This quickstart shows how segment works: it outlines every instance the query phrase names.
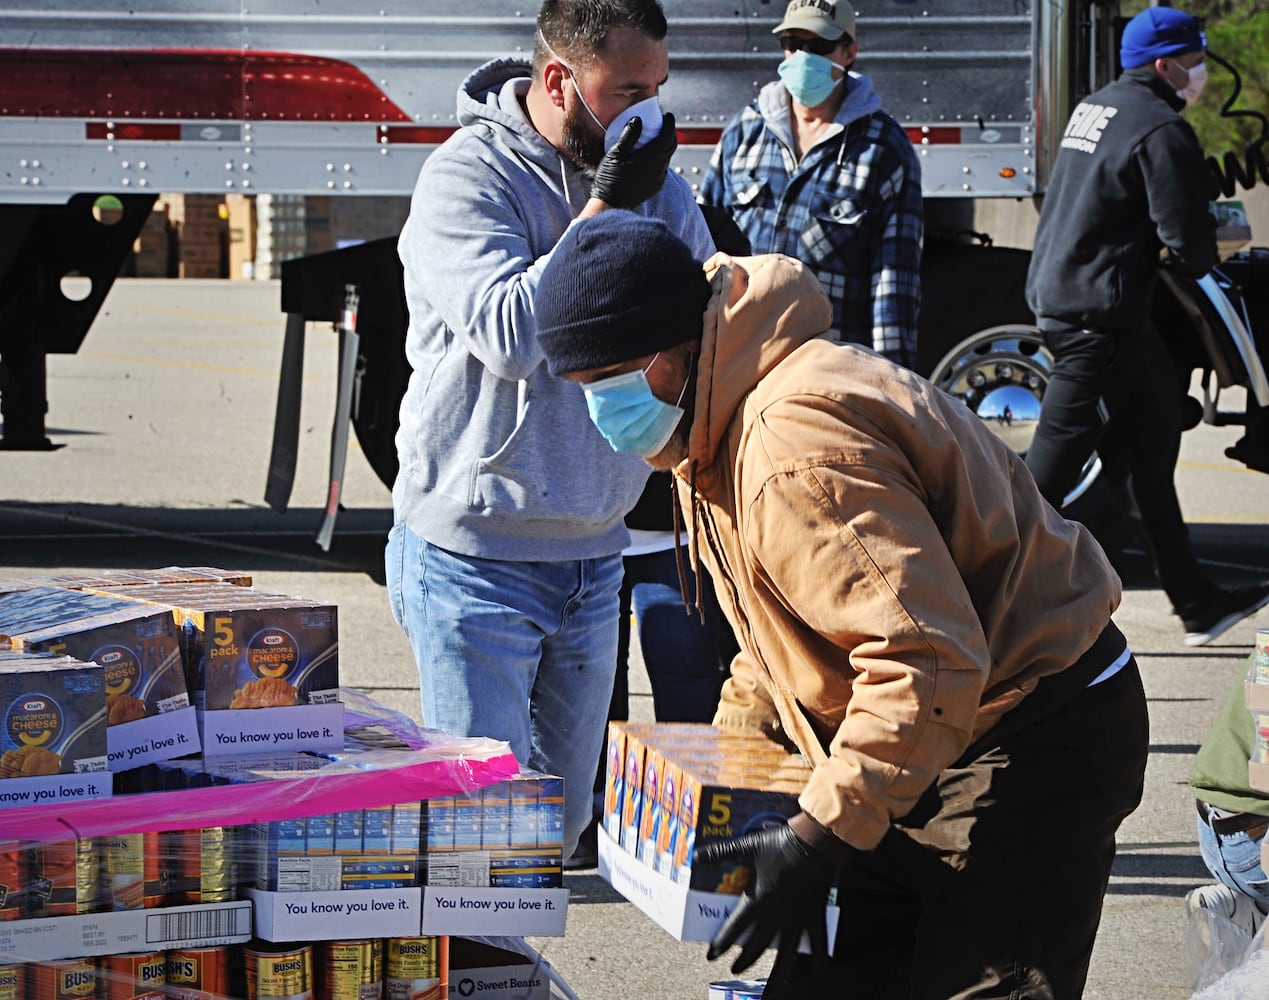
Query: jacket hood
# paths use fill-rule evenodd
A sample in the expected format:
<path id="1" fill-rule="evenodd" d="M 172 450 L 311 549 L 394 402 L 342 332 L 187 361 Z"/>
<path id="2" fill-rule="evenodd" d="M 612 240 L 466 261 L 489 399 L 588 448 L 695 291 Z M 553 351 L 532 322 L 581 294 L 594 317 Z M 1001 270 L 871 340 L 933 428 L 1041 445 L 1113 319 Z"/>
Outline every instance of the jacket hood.
<path id="1" fill-rule="evenodd" d="M 479 130 L 482 126 L 501 134 L 504 142 L 515 147 L 518 154 L 556 174 L 563 170 L 566 175 L 579 174 L 578 170 L 534 128 L 520 102 L 531 86 L 532 68 L 530 63 L 520 59 L 502 58 L 485 63 L 467 76 L 460 85 L 457 95 L 457 115 L 460 126 Z"/>
<path id="2" fill-rule="evenodd" d="M 852 71 L 847 74 L 847 90 L 842 104 L 834 120 L 835 124 L 843 128 L 882 109 L 882 103 L 869 77 Z M 791 111 L 791 99 L 788 91 L 779 80 L 764 85 L 757 98 L 758 110 L 764 119 L 791 144 L 792 136 L 790 121 Z"/>
<path id="3" fill-rule="evenodd" d="M 719 252 L 704 265 L 713 290 L 704 315 L 693 424 L 690 432 L 688 464 L 711 465 L 738 407 L 756 384 L 794 349 L 831 329 L 832 307 L 816 276 L 797 260 L 780 254 L 735 258 Z"/>

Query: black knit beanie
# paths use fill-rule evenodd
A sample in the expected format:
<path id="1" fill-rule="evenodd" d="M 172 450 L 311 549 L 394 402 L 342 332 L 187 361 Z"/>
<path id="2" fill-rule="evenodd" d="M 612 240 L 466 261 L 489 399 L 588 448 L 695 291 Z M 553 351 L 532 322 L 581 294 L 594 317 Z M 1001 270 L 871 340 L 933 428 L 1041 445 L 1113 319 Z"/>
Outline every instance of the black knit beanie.
<path id="1" fill-rule="evenodd" d="M 543 272 L 533 300 L 539 340 L 553 376 L 617 364 L 673 347 L 701 336 L 703 315 L 711 290 L 700 263 L 661 220 L 614 208 L 572 225 L 557 244 Z"/>

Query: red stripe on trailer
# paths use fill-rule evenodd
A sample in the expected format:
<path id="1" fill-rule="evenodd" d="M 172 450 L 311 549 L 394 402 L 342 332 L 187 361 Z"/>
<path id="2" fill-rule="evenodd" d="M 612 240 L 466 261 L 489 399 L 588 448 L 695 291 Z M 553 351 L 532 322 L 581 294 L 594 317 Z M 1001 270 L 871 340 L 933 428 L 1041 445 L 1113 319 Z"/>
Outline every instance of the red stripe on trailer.
<path id="1" fill-rule="evenodd" d="M 181 137 L 181 126 L 176 124 L 124 122 L 113 123 L 99 122 L 87 122 L 85 126 L 86 138 L 92 140 L 164 141 L 179 141 Z"/>
<path id="2" fill-rule="evenodd" d="M 453 126 L 432 127 L 428 126 L 388 126 L 381 129 L 381 140 L 388 143 L 435 144 L 442 143 L 458 130 Z"/>
<path id="3" fill-rule="evenodd" d="M 294 53 L 223 50 L 81 50 L 0 48 L 0 116 L 102 118 L 341 122 L 406 122 L 410 118 L 357 67 L 344 61 Z"/>
<path id="4" fill-rule="evenodd" d="M 713 146 L 717 144 L 722 134 L 722 128 L 676 128 L 676 136 L 680 145 L 704 145 Z"/>
<path id="5" fill-rule="evenodd" d="M 960 144 L 962 140 L 962 131 L 960 127 L 945 127 L 911 127 L 906 130 L 911 141 L 916 145 L 929 144 Z"/>
<path id="6" fill-rule="evenodd" d="M 380 126 L 380 141 L 388 143 L 441 144 L 457 130 L 457 126 Z M 721 136 L 722 130 L 718 128 L 677 128 L 676 133 L 679 144 L 685 146 L 715 146 Z"/>

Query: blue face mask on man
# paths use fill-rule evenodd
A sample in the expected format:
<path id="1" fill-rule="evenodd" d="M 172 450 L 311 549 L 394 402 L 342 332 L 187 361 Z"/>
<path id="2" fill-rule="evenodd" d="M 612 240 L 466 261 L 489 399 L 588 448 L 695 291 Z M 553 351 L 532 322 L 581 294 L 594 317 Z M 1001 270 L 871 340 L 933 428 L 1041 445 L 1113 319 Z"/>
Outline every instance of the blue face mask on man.
<path id="1" fill-rule="evenodd" d="M 690 380 L 690 370 L 685 380 L 676 405 L 667 403 L 654 396 L 646 375 L 660 355 L 659 351 L 646 368 L 597 380 L 583 386 L 589 415 L 592 421 L 615 451 L 635 454 L 649 459 L 661 451 L 669 441 L 685 412 L 680 406 Z"/>
<path id="2" fill-rule="evenodd" d="M 818 55 L 806 50 L 799 50 L 792 53 L 779 64 L 778 73 L 785 87 L 797 102 L 806 107 L 815 107 L 827 100 L 843 78 L 833 78 L 833 68 L 841 69 L 845 73 L 846 67 L 833 62 L 825 56 Z"/>

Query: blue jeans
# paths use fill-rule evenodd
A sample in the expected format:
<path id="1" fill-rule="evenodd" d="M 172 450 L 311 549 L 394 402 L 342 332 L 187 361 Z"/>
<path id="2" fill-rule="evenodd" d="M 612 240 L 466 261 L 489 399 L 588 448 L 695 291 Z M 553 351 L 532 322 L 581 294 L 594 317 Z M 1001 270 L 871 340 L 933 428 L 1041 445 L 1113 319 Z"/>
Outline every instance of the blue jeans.
<path id="1" fill-rule="evenodd" d="M 618 675 L 610 718 L 628 719 L 628 691 L 627 680 L 631 609 L 637 624 L 639 645 L 652 690 L 654 715 L 658 722 L 709 722 L 714 716 L 730 655 L 724 644 L 729 637 L 709 578 L 703 578 L 704 624 L 696 611 L 686 612 L 679 583 L 674 549 L 625 557 L 618 658 Z M 696 585 L 685 548 L 683 554 L 689 596 L 694 595 Z"/>
<path id="2" fill-rule="evenodd" d="M 1249 896 L 1258 902 L 1262 908 L 1269 907 L 1269 881 L 1262 866 L 1260 854 L 1261 839 L 1253 839 L 1245 832 L 1236 832 L 1220 835 L 1216 834 L 1202 816 L 1196 816 L 1200 851 L 1207 868 L 1217 880 L 1232 890 Z"/>
<path id="3" fill-rule="evenodd" d="M 419 669 L 423 723 L 460 736 L 482 736 L 507 741 L 520 764 L 565 778 L 564 858 L 568 858 L 591 815 L 591 787 L 605 731 L 616 661 L 618 598 L 623 566 L 619 554 L 595 559 L 548 562 L 497 561 L 456 554 L 424 541 L 399 522 L 391 531 L 384 556 L 391 612 L 410 640 Z"/>

